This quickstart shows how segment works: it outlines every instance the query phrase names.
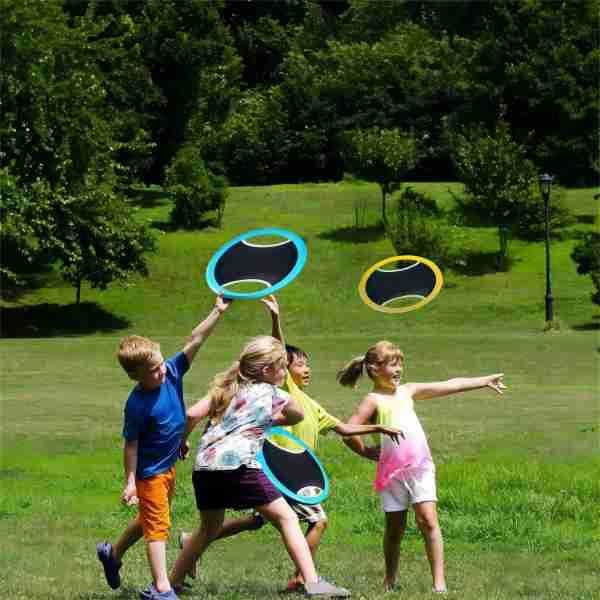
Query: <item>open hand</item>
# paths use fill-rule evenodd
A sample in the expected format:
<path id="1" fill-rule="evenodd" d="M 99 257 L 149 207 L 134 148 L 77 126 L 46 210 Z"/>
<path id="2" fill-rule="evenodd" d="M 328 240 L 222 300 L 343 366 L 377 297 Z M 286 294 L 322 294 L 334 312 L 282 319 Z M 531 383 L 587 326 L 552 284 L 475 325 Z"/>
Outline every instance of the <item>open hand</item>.
<path id="1" fill-rule="evenodd" d="M 498 374 L 490 375 L 488 379 L 487 387 L 489 387 L 495 391 L 499 394 L 503 394 L 503 390 L 507 389 L 505 385 L 502 380 L 504 375 L 502 372 Z"/>
<path id="2" fill-rule="evenodd" d="M 269 310 L 272 314 L 279 315 L 279 307 L 277 299 L 274 295 L 270 295 L 261 299 L 261 302 L 266 305 Z"/>
<path id="3" fill-rule="evenodd" d="M 383 434 L 388 435 L 396 444 L 400 444 L 400 438 L 405 439 L 404 433 L 399 429 L 395 427 L 385 426 L 381 426 L 379 431 Z"/>

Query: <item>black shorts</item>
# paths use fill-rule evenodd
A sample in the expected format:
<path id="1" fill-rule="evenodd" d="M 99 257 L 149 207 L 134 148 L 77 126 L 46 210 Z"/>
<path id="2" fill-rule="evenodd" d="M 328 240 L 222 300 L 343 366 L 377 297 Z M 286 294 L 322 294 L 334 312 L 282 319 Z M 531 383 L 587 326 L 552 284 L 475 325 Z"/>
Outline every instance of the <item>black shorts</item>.
<path id="1" fill-rule="evenodd" d="M 213 510 L 229 508 L 234 509 L 247 509 L 268 504 L 282 496 L 261 470 L 242 466 L 232 470 L 202 470 L 194 471 L 192 477 L 196 502 L 198 510 Z"/>

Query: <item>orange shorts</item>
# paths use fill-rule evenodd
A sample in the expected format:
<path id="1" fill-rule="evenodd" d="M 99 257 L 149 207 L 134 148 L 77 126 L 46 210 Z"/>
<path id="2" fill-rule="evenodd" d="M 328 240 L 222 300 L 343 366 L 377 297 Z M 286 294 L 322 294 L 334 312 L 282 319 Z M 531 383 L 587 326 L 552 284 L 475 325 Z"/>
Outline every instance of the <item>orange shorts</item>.
<path id="1" fill-rule="evenodd" d="M 169 536 L 169 530 L 171 525 L 170 514 L 170 505 L 175 489 L 175 469 L 173 465 L 169 470 L 149 478 L 136 480 L 137 495 L 139 500 L 139 518 L 142 528 L 145 541 L 166 541 Z"/>

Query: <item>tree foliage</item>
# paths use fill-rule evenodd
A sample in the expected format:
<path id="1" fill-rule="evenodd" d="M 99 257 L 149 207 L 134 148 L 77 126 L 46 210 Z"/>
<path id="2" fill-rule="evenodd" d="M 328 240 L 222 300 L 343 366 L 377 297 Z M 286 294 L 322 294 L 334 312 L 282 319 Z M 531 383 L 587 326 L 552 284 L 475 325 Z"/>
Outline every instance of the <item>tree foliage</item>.
<path id="1" fill-rule="evenodd" d="M 382 196 L 382 219 L 385 224 L 387 219 L 386 210 L 386 198 L 398 186 L 409 171 L 414 168 L 417 162 L 417 144 L 414 136 L 396 129 L 383 129 L 373 128 L 365 130 L 358 129 L 347 133 L 345 137 L 346 150 L 344 155 L 349 169 L 354 175 L 363 179 L 377 183 L 380 187 Z"/>
<path id="2" fill-rule="evenodd" d="M 593 302 L 600 305 L 600 233 L 596 232 L 591 232 L 586 234 L 578 245 L 574 249 L 571 255 L 572 260 L 577 264 L 577 273 L 584 275 L 588 274 L 591 277 L 595 290 L 591 297 Z"/>

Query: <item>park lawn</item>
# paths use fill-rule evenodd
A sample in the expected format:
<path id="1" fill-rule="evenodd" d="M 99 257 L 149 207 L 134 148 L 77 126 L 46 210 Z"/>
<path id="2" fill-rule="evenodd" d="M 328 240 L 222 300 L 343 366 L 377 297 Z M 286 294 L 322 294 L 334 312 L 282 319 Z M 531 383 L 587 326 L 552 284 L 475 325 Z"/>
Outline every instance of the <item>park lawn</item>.
<path id="1" fill-rule="evenodd" d="M 107 589 L 94 553 L 95 541 L 115 538 L 132 512 L 117 503 L 122 484 L 121 447 L 122 404 L 131 386 L 114 359 L 118 339 L 127 332 L 140 332 L 160 340 L 167 355 L 177 350 L 193 325 L 210 309 L 212 299 L 202 277 L 211 253 L 233 236 L 254 227 L 275 226 L 290 228 L 305 237 L 310 257 L 301 276 L 279 294 L 285 334 L 311 354 L 314 381 L 308 391 L 339 417 L 347 417 L 368 387 L 365 382 L 355 391 L 342 388 L 334 382 L 334 371 L 379 338 L 391 338 L 404 349 L 410 381 L 503 371 L 509 388 L 504 397 L 481 391 L 417 404 L 437 464 L 440 520 L 445 536 L 450 597 L 470 599 L 596 599 L 600 566 L 600 410 L 598 398 L 598 311 L 588 298 L 592 288 L 589 277 L 578 276 L 569 255 L 579 232 L 592 229 L 598 206 L 589 190 L 569 190 L 566 200 L 580 218 L 571 235 L 552 244 L 554 305 L 561 330 L 543 334 L 545 280 L 543 243 L 512 242 L 514 265 L 508 273 L 445 273 L 446 285 L 437 300 L 418 312 L 399 317 L 370 312 L 359 300 L 355 287 L 362 271 L 394 250 L 376 226 L 380 206 L 377 188 L 369 185 L 315 184 L 232 189 L 222 231 L 159 233 L 160 250 L 151 260 L 151 275 L 124 290 L 116 286 L 102 293 L 85 288 L 81 309 L 70 307 L 75 291 L 56 279 L 3 308 L 6 320 L 22 318 L 24 305 L 34 308 L 45 302 L 52 320 L 34 319 L 23 336 L 2 340 L 2 497 L 0 507 L 2 587 L 10 598 L 132 598 L 150 580 L 142 545 L 127 555 L 122 593 Z M 382 515 L 371 487 L 374 466 L 352 455 L 336 438 L 328 436 L 318 451 L 332 478 L 332 494 L 327 504 L 331 522 L 318 557 L 321 573 L 352 589 L 356 598 L 380 598 Z M 217 544 L 206 556 L 192 595 L 203 598 L 277 598 L 291 565 L 271 527 L 259 531 Z M 185 383 L 188 403 L 203 393 L 211 376 L 228 365 L 248 336 L 269 331 L 269 318 L 260 303 L 235 302 L 198 357 Z M 405 540 L 399 591 L 385 597 L 431 598 L 427 562 L 413 522 Z M 196 519 L 188 462 L 181 465 L 173 518 L 175 529 L 192 527 Z M 470 252 L 494 252 L 497 243 L 494 230 L 469 228 L 461 237 Z M 159 199 L 137 210 L 136 217 L 159 225 L 167 220 L 169 201 Z M 452 201 L 447 189 L 461 190 L 457 184 L 418 183 L 442 204 Z M 353 230 L 355 203 L 367 202 L 368 208 L 361 232 Z"/>

